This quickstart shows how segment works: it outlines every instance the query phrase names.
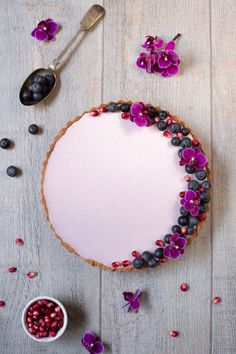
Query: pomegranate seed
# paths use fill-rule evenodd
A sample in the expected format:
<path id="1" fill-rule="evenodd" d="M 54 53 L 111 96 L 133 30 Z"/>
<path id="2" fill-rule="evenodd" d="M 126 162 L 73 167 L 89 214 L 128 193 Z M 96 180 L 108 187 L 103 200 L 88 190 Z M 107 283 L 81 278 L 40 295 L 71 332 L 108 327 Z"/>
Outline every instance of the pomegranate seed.
<path id="1" fill-rule="evenodd" d="M 159 247 L 164 247 L 165 244 L 164 241 L 160 240 L 156 240 L 158 241 L 155 241 L 155 244 Z"/>
<path id="2" fill-rule="evenodd" d="M 121 266 L 122 265 L 118 262 L 113 262 L 112 265 L 113 268 L 117 268 Z"/>
<path id="3" fill-rule="evenodd" d="M 181 160 L 180 159 L 179 164 L 180 166 L 184 166 L 186 164 Z"/>
<path id="4" fill-rule="evenodd" d="M 169 125 L 173 123 L 173 119 L 172 118 L 168 118 L 167 121 L 168 126 Z"/>
<path id="5" fill-rule="evenodd" d="M 64 318 L 63 312 L 61 310 L 57 315 L 60 319 L 63 318 Z"/>
<path id="6" fill-rule="evenodd" d="M 35 310 L 33 313 L 33 316 L 39 316 L 39 312 Z"/>
<path id="7" fill-rule="evenodd" d="M 61 327 L 59 328 L 63 327 L 63 321 L 61 319 L 58 323 L 58 327 Z"/>
<path id="8" fill-rule="evenodd" d="M 11 273 L 13 273 L 17 271 L 17 268 L 15 267 L 11 267 L 7 270 Z"/>
<path id="9" fill-rule="evenodd" d="M 35 334 L 36 332 L 36 330 L 32 327 L 30 328 L 28 328 L 28 330 L 31 334 Z"/>
<path id="10" fill-rule="evenodd" d="M 48 309 L 49 308 L 54 307 L 56 305 L 54 303 L 50 302 L 47 304 Z"/>
<path id="11" fill-rule="evenodd" d="M 124 267 L 127 267 L 132 263 L 128 260 L 124 260 L 122 263 L 123 268 Z"/>
<path id="12" fill-rule="evenodd" d="M 161 263 L 163 263 L 167 262 L 168 259 L 165 257 L 161 257 L 160 260 Z"/>
<path id="13" fill-rule="evenodd" d="M 36 272 L 28 272 L 27 275 L 27 277 L 31 279 L 37 276 L 39 274 Z"/>
<path id="14" fill-rule="evenodd" d="M 36 330 L 40 329 L 39 328 L 39 326 L 35 324 L 34 324 L 33 328 Z"/>
<path id="15" fill-rule="evenodd" d="M 124 114 L 123 112 L 121 116 L 122 118 L 123 119 L 129 119 L 130 118 L 130 114 L 128 112 L 124 112 Z"/>
<path id="16" fill-rule="evenodd" d="M 1 307 L 5 306 L 5 302 L 2 300 L 0 300 L 0 307 Z"/>
<path id="17" fill-rule="evenodd" d="M 41 334 L 40 333 L 36 333 L 35 337 L 38 339 L 42 338 L 41 337 Z"/>
<path id="18" fill-rule="evenodd" d="M 100 107 L 99 110 L 99 112 L 103 113 L 107 112 L 107 108 L 104 106 L 105 107 Z"/>
<path id="19" fill-rule="evenodd" d="M 177 135 L 177 137 L 181 139 L 183 137 L 183 133 L 182 132 L 178 132 Z"/>
<path id="20" fill-rule="evenodd" d="M 29 323 L 32 323 L 33 321 L 34 320 L 30 317 L 27 317 L 26 321 Z"/>
<path id="21" fill-rule="evenodd" d="M 163 132 L 163 136 L 167 138 L 171 138 L 172 136 L 172 134 L 168 131 L 167 130 Z"/>
<path id="22" fill-rule="evenodd" d="M 200 221 L 202 221 L 206 219 L 206 214 L 204 213 L 202 214 L 200 214 L 199 217 Z"/>
<path id="23" fill-rule="evenodd" d="M 201 186 L 199 189 L 200 192 L 203 192 L 204 190 L 203 186 L 202 188 Z"/>
<path id="24" fill-rule="evenodd" d="M 192 145 L 195 146 L 199 145 L 199 141 L 197 139 L 193 139 L 192 141 Z"/>
<path id="25" fill-rule="evenodd" d="M 17 238 L 15 242 L 17 245 L 23 245 L 24 241 L 20 238 Z"/>
<path id="26" fill-rule="evenodd" d="M 28 323 L 28 328 L 29 328 L 33 327 L 33 323 Z"/>
<path id="27" fill-rule="evenodd" d="M 39 330 L 40 332 L 44 332 L 44 328 L 41 326 L 40 325 Z"/>
<path id="28" fill-rule="evenodd" d="M 132 254 L 132 256 L 136 258 L 140 258 L 141 256 L 141 254 L 137 251 L 133 251 Z"/>
<path id="29" fill-rule="evenodd" d="M 187 175 L 184 177 L 184 180 L 188 182 L 192 180 L 191 176 Z"/>
<path id="30" fill-rule="evenodd" d="M 221 298 L 219 297 L 215 297 L 213 300 L 214 303 L 217 304 L 221 302 Z"/>
<path id="31" fill-rule="evenodd" d="M 58 323 L 59 322 L 55 321 L 51 323 L 50 328 L 56 328 Z"/>
<path id="32" fill-rule="evenodd" d="M 48 300 L 44 299 L 40 300 L 40 303 L 43 305 L 47 305 L 48 304 Z"/>
<path id="33" fill-rule="evenodd" d="M 33 305 L 33 309 L 40 309 L 41 307 L 42 306 L 38 303 L 37 303 Z"/>
<path id="34" fill-rule="evenodd" d="M 44 322 L 44 321 L 41 317 L 38 322 L 39 322 L 39 324 L 45 323 Z"/>
<path id="35" fill-rule="evenodd" d="M 51 337 L 55 337 L 57 333 L 55 332 L 57 331 L 49 331 L 49 336 Z"/>
<path id="36" fill-rule="evenodd" d="M 99 112 L 96 110 L 92 110 L 91 112 L 90 110 L 90 115 L 94 117 L 97 116 L 98 116 Z"/>
<path id="37" fill-rule="evenodd" d="M 50 314 L 50 316 L 52 319 L 56 317 L 56 313 L 54 312 Z"/>
<path id="38" fill-rule="evenodd" d="M 183 198 L 184 198 L 185 194 L 185 192 L 183 191 L 179 193 L 180 197 Z"/>
<path id="39" fill-rule="evenodd" d="M 155 117 L 154 121 L 157 123 L 161 120 L 159 119 L 161 118 Z"/>
<path id="40" fill-rule="evenodd" d="M 187 233 L 187 232 L 186 228 L 182 228 L 181 230 L 181 234 L 184 235 L 188 234 Z"/>
<path id="41" fill-rule="evenodd" d="M 61 311 L 60 307 L 58 306 L 57 306 L 54 311 L 57 313 Z"/>
<path id="42" fill-rule="evenodd" d="M 184 292 L 186 292 L 189 288 L 188 284 L 184 283 L 182 285 L 181 283 L 180 289 Z"/>
<path id="43" fill-rule="evenodd" d="M 169 334 L 174 337 L 176 337 L 180 334 L 176 331 L 170 331 Z"/>

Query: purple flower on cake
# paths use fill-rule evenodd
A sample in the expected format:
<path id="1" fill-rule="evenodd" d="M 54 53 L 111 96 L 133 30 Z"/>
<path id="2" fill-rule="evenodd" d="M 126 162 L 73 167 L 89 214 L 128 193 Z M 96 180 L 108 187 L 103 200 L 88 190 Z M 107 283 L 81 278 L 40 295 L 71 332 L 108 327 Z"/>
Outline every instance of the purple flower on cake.
<path id="1" fill-rule="evenodd" d="M 191 213 L 191 215 L 196 216 L 199 214 L 200 196 L 200 192 L 198 191 L 188 190 L 185 194 L 184 198 L 182 198 L 180 202 L 182 206 L 183 206 L 185 210 Z"/>
<path id="2" fill-rule="evenodd" d="M 104 346 L 102 342 L 91 332 L 85 332 L 81 340 L 82 343 L 89 353 L 94 354 L 99 354 L 104 352 Z"/>
<path id="3" fill-rule="evenodd" d="M 136 293 L 128 292 L 124 292 L 123 294 L 124 298 L 127 302 L 128 303 L 123 306 L 124 307 L 128 306 L 128 312 L 132 311 L 137 312 L 138 312 L 140 306 L 140 302 L 139 299 L 141 295 L 141 291 L 138 289 L 134 292 Z"/>
<path id="4" fill-rule="evenodd" d="M 165 247 L 164 251 L 164 255 L 165 257 L 169 257 L 175 259 L 179 257 L 180 255 L 184 253 L 184 250 L 186 246 L 187 242 L 185 238 L 180 236 L 178 233 L 174 233 L 170 239 L 170 245 Z"/>
<path id="5" fill-rule="evenodd" d="M 147 126 L 149 126 L 151 123 L 150 119 L 148 115 L 149 111 L 149 107 L 146 106 L 141 102 L 137 103 L 133 103 L 131 106 L 130 111 L 131 116 L 130 120 L 140 127 Z"/>
<path id="6" fill-rule="evenodd" d="M 196 147 L 197 148 L 187 148 L 183 150 L 181 159 L 181 163 L 185 165 L 187 164 L 194 167 L 197 170 L 203 170 L 208 161 L 207 157 L 203 154 L 200 148 Z"/>
<path id="7" fill-rule="evenodd" d="M 48 18 L 48 19 L 42 21 L 38 23 L 37 27 L 31 32 L 31 35 L 40 41 L 49 41 L 54 40 L 56 31 L 58 30 L 59 26 L 57 23 L 52 20 L 53 19 Z"/>

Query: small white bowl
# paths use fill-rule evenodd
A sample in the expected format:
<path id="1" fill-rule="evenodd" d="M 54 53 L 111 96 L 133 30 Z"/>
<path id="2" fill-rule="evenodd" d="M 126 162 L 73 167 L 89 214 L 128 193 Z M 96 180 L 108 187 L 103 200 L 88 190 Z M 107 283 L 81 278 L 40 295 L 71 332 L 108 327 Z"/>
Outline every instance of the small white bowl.
<path id="1" fill-rule="evenodd" d="M 22 313 L 22 325 L 27 335 L 32 339 L 38 342 L 51 342 L 56 340 L 64 333 L 68 323 L 68 317 L 67 312 L 63 304 L 58 300 L 52 297 L 48 296 L 40 296 L 31 300 L 25 307 Z M 58 331 L 56 336 L 54 337 L 49 337 L 37 338 L 32 334 L 29 332 L 26 323 L 26 319 L 27 311 L 31 305 L 37 301 L 44 299 L 54 302 L 59 306 L 60 306 L 64 316 L 63 321 L 63 327 Z"/>

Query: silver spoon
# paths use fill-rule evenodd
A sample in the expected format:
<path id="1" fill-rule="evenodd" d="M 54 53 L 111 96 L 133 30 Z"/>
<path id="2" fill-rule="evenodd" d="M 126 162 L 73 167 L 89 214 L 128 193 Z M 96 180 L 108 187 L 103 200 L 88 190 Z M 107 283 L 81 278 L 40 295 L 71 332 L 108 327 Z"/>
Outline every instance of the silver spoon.
<path id="1" fill-rule="evenodd" d="M 105 11 L 103 7 L 99 5 L 93 5 L 86 14 L 82 20 L 80 24 L 80 29 L 65 48 L 55 60 L 46 68 L 40 68 L 32 72 L 28 77 L 23 84 L 21 88 L 19 97 L 22 104 L 27 106 L 34 105 L 41 101 L 45 99 L 51 94 L 55 87 L 57 82 L 58 69 L 62 66 L 63 59 L 71 54 L 74 46 L 77 47 L 80 42 L 85 36 L 91 28 L 101 20 L 105 13 Z"/>

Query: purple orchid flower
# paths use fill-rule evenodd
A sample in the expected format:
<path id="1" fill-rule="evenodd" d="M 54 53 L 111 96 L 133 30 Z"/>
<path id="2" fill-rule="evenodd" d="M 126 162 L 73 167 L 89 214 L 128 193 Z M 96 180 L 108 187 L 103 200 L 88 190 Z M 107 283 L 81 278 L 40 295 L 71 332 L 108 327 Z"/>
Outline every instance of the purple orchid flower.
<path id="1" fill-rule="evenodd" d="M 91 332 L 85 332 L 81 340 L 81 341 L 83 345 L 89 353 L 94 354 L 99 354 L 104 352 L 104 346 L 102 342 Z"/>
<path id="2" fill-rule="evenodd" d="M 130 120 L 140 127 L 147 126 L 151 125 L 151 121 L 148 115 L 149 111 L 149 107 L 146 106 L 141 102 L 137 103 L 133 103 L 131 106 L 130 111 L 131 116 Z"/>
<path id="3" fill-rule="evenodd" d="M 184 149 L 182 155 L 181 159 L 181 163 L 185 165 L 187 164 L 191 166 L 195 167 L 196 170 L 203 170 L 208 161 L 207 157 L 203 154 L 200 148 L 196 147 L 194 148 L 188 148 Z"/>
<path id="4" fill-rule="evenodd" d="M 38 23 L 37 27 L 31 32 L 31 35 L 40 41 L 49 41 L 54 40 L 56 31 L 58 30 L 59 26 L 57 23 L 52 20 L 53 19 L 48 18 L 48 19 L 42 21 Z"/>
<path id="5" fill-rule="evenodd" d="M 198 191 L 188 190 L 185 194 L 184 198 L 181 199 L 180 202 L 182 206 L 183 206 L 185 210 L 191 213 L 191 215 L 196 216 L 199 214 L 200 198 L 200 192 Z"/>
<path id="6" fill-rule="evenodd" d="M 180 255 L 184 253 L 184 250 L 186 246 L 187 242 L 185 238 L 180 236 L 178 233 L 174 233 L 170 239 L 170 245 L 165 247 L 164 251 L 164 255 L 165 257 L 169 257 L 175 259 L 177 259 Z"/>
<path id="7" fill-rule="evenodd" d="M 164 43 L 164 41 L 156 36 L 155 37 L 148 35 L 150 36 L 146 36 L 146 40 L 142 46 L 144 48 L 148 51 L 153 52 L 154 52 L 156 48 L 159 49 L 161 49 L 163 47 Z"/>
<path id="8" fill-rule="evenodd" d="M 128 303 L 123 306 L 124 307 L 128 306 L 128 312 L 132 311 L 137 312 L 138 312 L 140 306 L 140 302 L 139 299 L 141 295 L 141 291 L 138 289 L 137 289 L 134 294 L 131 292 L 124 292 L 123 294 L 124 298 L 127 302 Z"/>

